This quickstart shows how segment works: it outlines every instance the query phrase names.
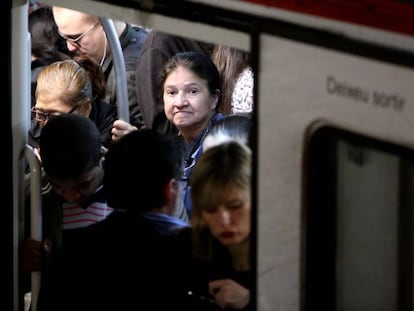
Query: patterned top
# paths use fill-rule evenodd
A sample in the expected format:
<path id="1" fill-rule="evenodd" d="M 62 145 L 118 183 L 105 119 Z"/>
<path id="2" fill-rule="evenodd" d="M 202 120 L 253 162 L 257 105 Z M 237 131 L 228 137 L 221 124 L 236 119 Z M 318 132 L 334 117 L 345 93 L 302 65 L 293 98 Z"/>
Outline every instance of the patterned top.
<path id="1" fill-rule="evenodd" d="M 251 67 L 247 67 L 240 75 L 237 80 L 235 84 L 234 90 L 232 96 L 232 101 L 231 105 L 232 109 L 232 113 L 251 113 L 253 109 L 253 89 L 254 85 L 253 72 Z"/>
<path id="2" fill-rule="evenodd" d="M 63 230 L 71 229 L 75 229 L 85 227 L 93 224 L 99 222 L 104 219 L 113 212 L 113 209 L 107 206 L 107 204 L 103 196 L 103 189 L 102 184 L 89 199 L 88 201 L 82 204 L 63 202 L 62 206 L 63 210 Z"/>
<path id="3" fill-rule="evenodd" d="M 86 209 L 77 204 L 63 203 L 63 230 L 81 228 L 99 222 L 104 219 L 112 212 L 112 208 L 108 207 L 106 203 L 102 202 L 94 202 L 86 208 Z"/>

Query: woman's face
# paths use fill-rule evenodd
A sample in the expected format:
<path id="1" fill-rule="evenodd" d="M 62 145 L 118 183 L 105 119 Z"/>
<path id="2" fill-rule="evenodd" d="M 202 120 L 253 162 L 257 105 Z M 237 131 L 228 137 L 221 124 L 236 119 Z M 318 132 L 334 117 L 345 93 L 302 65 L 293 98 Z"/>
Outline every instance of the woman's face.
<path id="1" fill-rule="evenodd" d="M 165 113 L 168 119 L 183 133 L 192 129 L 201 131 L 207 124 L 214 112 L 218 101 L 218 94 L 211 94 L 208 88 L 207 82 L 196 75 L 185 67 L 179 66 L 172 71 L 166 79 L 163 86 L 163 96 Z"/>
<path id="2" fill-rule="evenodd" d="M 219 204 L 211 209 L 202 211 L 202 218 L 208 225 L 213 236 L 217 239 L 224 245 L 228 247 L 239 244 L 246 240 L 249 236 L 251 231 L 251 197 L 250 190 L 241 188 L 234 184 L 228 184 L 223 190 L 221 194 Z"/>

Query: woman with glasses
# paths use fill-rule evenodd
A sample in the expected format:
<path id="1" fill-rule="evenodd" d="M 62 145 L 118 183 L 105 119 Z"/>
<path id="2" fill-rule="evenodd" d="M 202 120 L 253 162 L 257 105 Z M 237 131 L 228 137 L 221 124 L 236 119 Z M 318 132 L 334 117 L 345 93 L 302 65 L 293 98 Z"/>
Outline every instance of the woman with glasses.
<path id="1" fill-rule="evenodd" d="M 29 137 L 29 142 L 33 147 L 38 147 L 38 138 L 42 127 L 53 117 L 63 114 L 80 114 L 89 117 L 97 126 L 101 134 L 101 143 L 107 147 L 111 141 L 111 132 L 113 123 L 117 118 L 117 112 L 116 107 L 108 104 L 104 99 L 106 92 L 105 80 L 101 68 L 92 60 L 84 55 L 76 57 L 74 60 L 67 60 L 55 62 L 45 67 L 38 76 L 36 92 L 35 91 L 36 102 L 32 109 L 32 125 Z"/>

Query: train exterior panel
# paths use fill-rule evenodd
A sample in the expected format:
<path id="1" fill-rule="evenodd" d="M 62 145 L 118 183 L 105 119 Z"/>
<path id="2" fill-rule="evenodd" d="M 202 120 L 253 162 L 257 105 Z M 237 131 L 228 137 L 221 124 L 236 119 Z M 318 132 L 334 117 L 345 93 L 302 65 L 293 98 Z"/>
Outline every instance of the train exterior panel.
<path id="1" fill-rule="evenodd" d="M 414 144 L 412 133 L 414 112 L 414 93 L 411 86 L 414 72 L 411 68 L 324 48 L 318 47 L 287 39 L 264 35 L 261 39 L 262 54 L 260 58 L 258 124 L 258 177 L 257 181 L 258 197 L 258 293 L 260 310 L 300 310 L 304 301 L 306 278 L 307 230 L 308 220 L 307 216 L 309 204 L 306 200 L 306 165 L 310 165 L 306 151 L 316 128 L 331 126 L 412 148 Z M 320 177 L 311 182 L 324 184 L 322 171 Z M 365 202 L 367 208 L 376 204 L 376 200 Z M 321 238 L 330 240 L 332 232 L 328 232 Z M 365 183 L 376 183 L 368 178 Z M 388 175 L 380 178 L 389 179 Z M 327 186 L 326 195 L 330 194 Z M 320 150 L 321 158 L 324 151 Z M 397 181 L 390 178 L 389 182 Z M 318 215 L 321 219 L 326 216 Z"/>

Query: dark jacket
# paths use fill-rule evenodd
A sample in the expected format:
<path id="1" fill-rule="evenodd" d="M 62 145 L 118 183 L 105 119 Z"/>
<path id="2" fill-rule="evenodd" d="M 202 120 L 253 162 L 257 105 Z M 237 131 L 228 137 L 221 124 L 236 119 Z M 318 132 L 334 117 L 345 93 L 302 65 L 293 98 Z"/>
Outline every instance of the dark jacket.
<path id="1" fill-rule="evenodd" d="M 142 114 L 142 108 L 137 99 L 136 72 L 137 63 L 141 50 L 142 46 L 148 35 L 147 31 L 145 28 L 134 26 L 128 24 L 119 38 L 124 58 L 126 73 L 129 110 L 130 118 L 129 122 L 138 127 L 139 129 L 145 125 L 145 119 Z M 109 55 L 105 60 L 102 67 L 107 83 L 107 89 L 110 95 L 107 101 L 111 104 L 116 107 L 118 103 L 116 95 L 116 75 L 112 55 Z"/>
<path id="2" fill-rule="evenodd" d="M 108 147 L 112 140 L 112 135 L 111 131 L 115 120 L 118 119 L 117 109 L 103 100 L 93 102 L 91 111 L 89 117 L 97 126 L 101 134 L 101 142 L 103 146 Z"/>
<path id="3" fill-rule="evenodd" d="M 211 281 L 221 279 L 232 279 L 246 288 L 252 290 L 253 276 L 251 271 L 242 272 L 234 270 L 231 256 L 226 247 L 213 238 L 212 243 L 214 257 L 210 260 L 201 259 L 194 255 L 192 244 L 192 228 L 188 227 L 178 231 L 171 239 L 171 243 L 177 251 L 175 252 L 176 256 L 174 259 L 177 267 L 181 267 L 176 271 L 184 271 L 177 286 L 181 286 L 181 290 L 177 290 L 177 294 L 182 300 L 181 305 L 185 306 L 185 310 L 210 311 L 215 311 L 222 310 L 214 301 L 213 296 L 209 293 L 208 284 Z M 242 310 L 253 310 L 251 303 Z"/>
<path id="4" fill-rule="evenodd" d="M 67 243 L 50 259 L 42 275 L 42 284 L 38 307 L 38 311 L 51 310 L 174 310 L 175 302 L 175 274 L 171 259 L 172 253 L 167 237 L 174 233 L 177 227 L 182 227 L 183 223 L 176 220 L 154 214 L 133 214 L 129 212 L 115 211 L 104 220 L 96 224 L 78 230 L 79 235 L 76 243 Z"/>

